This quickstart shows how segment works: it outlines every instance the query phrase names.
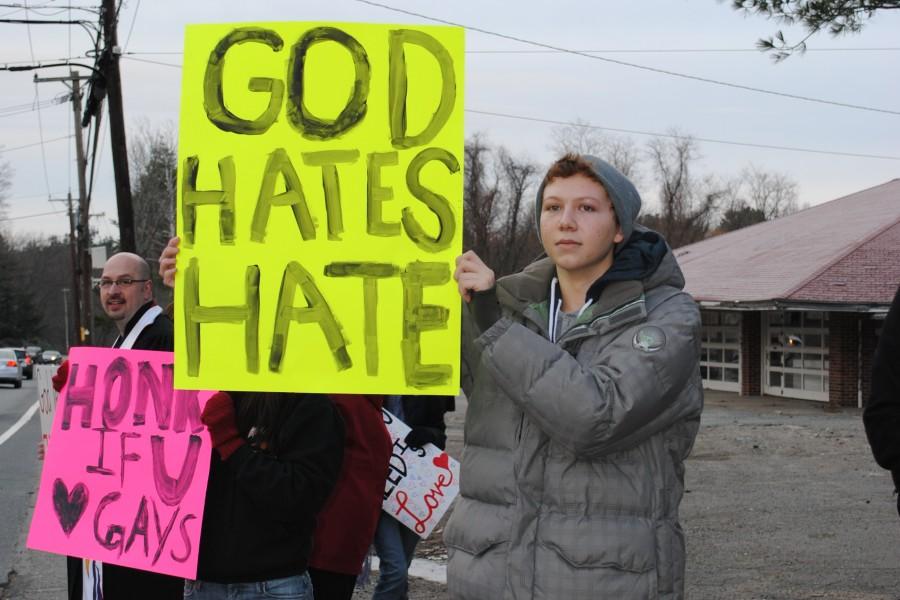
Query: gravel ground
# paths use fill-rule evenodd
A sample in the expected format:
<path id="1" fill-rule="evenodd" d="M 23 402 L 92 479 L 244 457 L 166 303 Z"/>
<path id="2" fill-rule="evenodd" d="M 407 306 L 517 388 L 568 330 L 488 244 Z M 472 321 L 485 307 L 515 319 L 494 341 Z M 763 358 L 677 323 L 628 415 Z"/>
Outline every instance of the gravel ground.
<path id="1" fill-rule="evenodd" d="M 701 429 L 691 458 L 687 461 L 686 491 L 681 510 L 688 548 L 686 595 L 690 600 L 900 600 L 900 525 L 889 475 L 873 462 L 857 408 L 827 414 L 819 403 L 769 398 L 739 398 L 731 394 L 708 391 Z M 410 600 L 448 599 L 445 585 L 412 578 Z M 459 456 L 464 402 L 450 418 L 450 454 Z M 417 556 L 441 560 L 445 555 L 438 532 L 418 547 Z M 358 592 L 353 599 L 371 598 L 371 586 Z"/>

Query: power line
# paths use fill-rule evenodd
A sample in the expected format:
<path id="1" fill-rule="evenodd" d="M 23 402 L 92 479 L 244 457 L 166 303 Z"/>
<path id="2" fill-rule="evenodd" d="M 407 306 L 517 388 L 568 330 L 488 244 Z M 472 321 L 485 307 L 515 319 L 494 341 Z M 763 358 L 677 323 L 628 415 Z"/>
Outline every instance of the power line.
<path id="1" fill-rule="evenodd" d="M 140 1 L 142 0 L 137 0 L 137 3 L 135 9 L 126 39 L 125 43 L 123 46 L 123 50 L 127 49 L 136 21 L 137 17 L 140 7 Z"/>
<path id="2" fill-rule="evenodd" d="M 16 4 L 0 3 L 0 8 L 15 8 L 35 12 L 46 9 L 57 9 L 61 12 L 68 10 L 81 10 L 86 12 L 97 13 L 97 7 L 68 5 L 60 5 L 49 3 L 40 5 Z"/>
<path id="3" fill-rule="evenodd" d="M 616 53 L 627 54 L 631 53 L 638 54 L 652 54 L 663 53 L 667 54 L 690 53 L 754 53 L 758 54 L 761 50 L 754 48 L 662 48 L 660 49 L 611 49 L 589 50 L 572 50 L 571 52 L 582 54 L 611 54 Z M 541 49 L 543 50 L 466 50 L 465 54 L 558 54 L 567 53 L 571 51 Z M 867 52 L 890 51 L 900 51 L 900 47 L 851 47 L 849 48 L 807 48 L 805 52 Z"/>
<path id="4" fill-rule="evenodd" d="M 0 19 L 0 23 L 15 24 L 38 25 L 93 25 L 89 21 L 81 20 L 49 20 L 27 19 Z"/>
<path id="5" fill-rule="evenodd" d="M 750 147 L 831 155 L 888 160 L 900 160 L 900 157 L 857 153 L 851 153 L 775 145 L 733 141 L 708 138 L 691 137 L 696 140 L 711 143 Z M 465 112 L 475 114 L 508 118 L 549 124 L 564 125 L 581 125 L 575 123 L 500 113 L 470 109 L 466 109 Z M 590 125 L 588 128 L 659 137 L 669 137 L 678 138 L 683 136 L 618 128 L 594 126 Z M 172 67 L 181 68 L 181 65 L 124 56 L 122 57 L 131 60 Z"/>
<path id="6" fill-rule="evenodd" d="M 827 100 L 770 90 L 667 70 L 558 47 L 550 44 L 539 42 L 442 19 L 368 0 L 355 0 L 356 2 L 385 9 L 390 11 L 417 17 L 435 22 L 458 27 L 492 36 L 546 49 L 585 57 L 622 66 L 715 85 L 803 101 L 873 112 L 896 115 L 900 115 L 900 111 Z"/>
<path id="7" fill-rule="evenodd" d="M 0 154 L 7 152 L 23 149 L 36 146 L 41 146 L 50 143 L 63 140 L 70 139 L 74 136 L 71 135 L 68 135 L 60 137 L 19 146 L 7 148 L 0 148 Z M 48 194 L 49 196 L 49 189 Z"/>
<path id="8" fill-rule="evenodd" d="M 0 218 L 0 222 L 18 220 L 39 217 L 59 214 L 63 214 L 69 212 L 66 210 L 59 211 L 55 211 L 35 214 L 13 217 Z"/>
<path id="9" fill-rule="evenodd" d="M 37 198 L 43 198 L 47 196 L 44 194 L 36 194 L 27 196 L 22 196 L 6 199 L 11 203 L 16 202 L 22 200 L 27 200 Z"/>
<path id="10" fill-rule="evenodd" d="M 26 65 L 35 62 L 39 63 L 60 62 L 64 62 L 76 60 L 80 60 L 85 57 L 78 57 L 71 56 L 67 57 L 55 58 L 38 59 L 34 61 L 30 60 L 8 61 L 1 63 L 5 66 L 9 66 Z"/>
<path id="11" fill-rule="evenodd" d="M 29 112 L 36 109 L 34 102 L 31 102 L 22 104 L 4 107 L 0 108 L 0 117 L 4 116 L 8 116 L 7 113 L 19 114 L 22 112 Z M 67 95 L 63 94 L 55 98 L 48 100 L 41 101 L 41 107 L 47 107 L 55 104 L 59 104 L 64 102 L 68 99 Z"/>
<path id="12" fill-rule="evenodd" d="M 466 113 L 476 114 L 532 122 L 556 125 L 582 127 L 590 129 L 609 131 L 639 135 L 680 139 L 690 138 L 700 142 L 778 150 L 829 155 L 886 160 L 900 160 L 900 156 L 879 155 L 821 150 L 808 148 L 764 144 L 679 135 L 668 133 L 663 133 L 599 126 L 583 123 L 577 123 L 487 111 L 471 109 L 465 109 Z"/>
<path id="13" fill-rule="evenodd" d="M 42 120 L 42 112 L 40 104 L 39 88 L 36 81 L 34 84 L 37 116 L 39 128 L 40 144 L 44 179 L 48 198 L 50 195 L 49 178 L 44 140 Z M 30 55 L 33 61 L 34 57 L 34 53 L 32 37 L 29 23 L 26 26 Z M 28 9 L 27 0 L 25 6 L 26 12 Z"/>
<path id="14" fill-rule="evenodd" d="M 634 53 L 639 54 L 644 53 L 648 54 L 661 53 L 752 53 L 759 54 L 759 50 L 755 48 L 634 48 L 628 49 L 624 48 L 593 49 L 577 49 L 570 51 L 586 54 Z M 480 49 L 466 49 L 465 54 L 565 54 L 569 51 L 541 49 L 525 50 Z M 805 52 L 861 52 L 900 51 L 900 47 L 849 47 L 845 48 L 831 47 L 824 48 L 807 48 Z M 128 51 L 121 54 L 125 55 L 182 55 L 183 51 Z"/>
<path id="15" fill-rule="evenodd" d="M 0 119 L 19 115 L 40 110 L 40 108 L 47 108 L 55 104 L 59 104 L 61 102 L 53 101 L 43 101 L 37 106 L 33 108 L 25 109 L 19 111 L 0 114 Z"/>
<path id="16" fill-rule="evenodd" d="M 146 59 L 135 58 L 134 56 L 129 56 L 123 55 L 122 58 L 128 60 L 170 67 L 175 68 L 182 68 L 182 64 L 170 63 Z"/>

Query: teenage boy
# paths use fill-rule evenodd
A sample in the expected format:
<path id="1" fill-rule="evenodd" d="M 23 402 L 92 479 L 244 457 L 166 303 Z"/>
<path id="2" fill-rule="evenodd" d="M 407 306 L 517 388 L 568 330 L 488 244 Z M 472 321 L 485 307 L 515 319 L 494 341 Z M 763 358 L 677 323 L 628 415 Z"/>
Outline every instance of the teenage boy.
<path id="1" fill-rule="evenodd" d="M 546 255 L 520 272 L 495 282 L 493 272 L 470 250 L 457 259 L 455 278 L 468 308 L 464 339 L 464 390 L 468 397 L 460 497 L 444 533 L 449 552 L 448 585 L 454 599 L 683 599 L 685 548 L 677 511 L 683 492 L 684 461 L 690 451 L 699 426 L 703 395 L 698 371 L 700 320 L 698 306 L 683 289 L 684 279 L 671 250 L 660 235 L 634 223 L 642 201 L 632 183 L 608 163 L 590 156 L 567 155 L 552 165 L 536 195 L 535 220 Z"/>

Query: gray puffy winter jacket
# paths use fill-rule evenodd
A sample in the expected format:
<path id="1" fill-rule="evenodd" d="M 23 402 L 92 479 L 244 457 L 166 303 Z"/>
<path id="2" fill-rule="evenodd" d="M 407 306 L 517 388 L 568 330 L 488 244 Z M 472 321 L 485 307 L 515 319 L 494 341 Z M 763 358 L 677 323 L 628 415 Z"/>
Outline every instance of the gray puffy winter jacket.
<path id="1" fill-rule="evenodd" d="M 682 290 L 684 279 L 669 249 L 658 266 L 641 280 L 615 281 L 607 285 L 596 301 L 555 344 L 547 340 L 547 299 L 554 268 L 548 258 L 534 263 L 522 272 L 499 280 L 494 290 L 472 302 L 466 326 L 476 331 L 464 336 L 464 390 L 469 398 L 458 502 L 444 533 L 449 553 L 448 580 L 451 598 L 462 600 L 682 599 L 686 549 L 677 511 L 683 492 L 684 463 L 697 433 L 703 403 L 698 367 L 700 319 L 697 304 Z M 465 380 L 466 365 L 473 379 Z"/>

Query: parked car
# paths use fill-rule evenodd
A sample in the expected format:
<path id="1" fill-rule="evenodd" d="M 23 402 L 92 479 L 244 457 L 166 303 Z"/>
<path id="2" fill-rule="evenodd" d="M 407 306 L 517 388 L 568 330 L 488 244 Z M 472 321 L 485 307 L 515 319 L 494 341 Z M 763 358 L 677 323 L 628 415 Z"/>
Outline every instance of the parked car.
<path id="1" fill-rule="evenodd" d="M 22 368 L 22 373 L 25 378 L 30 380 L 33 376 L 33 362 L 31 357 L 27 353 L 26 348 L 15 348 L 13 349 Z"/>
<path id="2" fill-rule="evenodd" d="M 52 350 L 44 350 L 41 355 L 41 362 L 44 364 L 61 364 L 62 360 L 62 356 L 60 352 Z"/>
<path id="3" fill-rule="evenodd" d="M 15 351 L 11 348 L 0 348 L 0 383 L 10 383 L 16 388 L 21 388 L 22 384 L 22 369 Z"/>

